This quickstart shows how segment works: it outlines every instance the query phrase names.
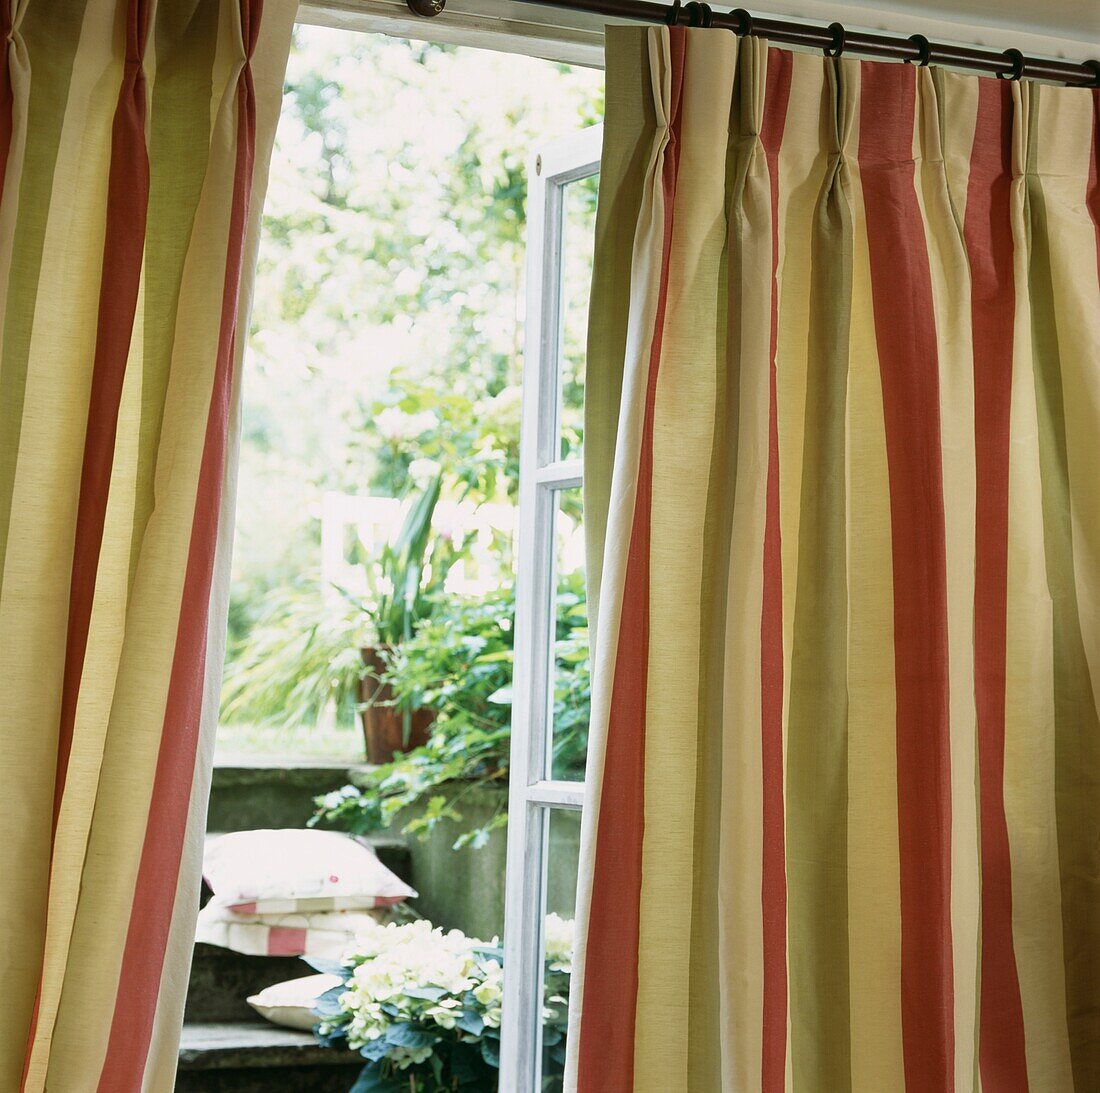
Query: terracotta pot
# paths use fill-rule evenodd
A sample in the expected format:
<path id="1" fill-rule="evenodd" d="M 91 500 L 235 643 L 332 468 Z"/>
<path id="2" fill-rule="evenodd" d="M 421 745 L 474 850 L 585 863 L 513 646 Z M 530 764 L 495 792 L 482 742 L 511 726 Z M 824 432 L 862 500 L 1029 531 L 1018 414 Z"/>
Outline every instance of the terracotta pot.
<path id="1" fill-rule="evenodd" d="M 406 741 L 406 715 L 392 706 L 393 696 L 391 687 L 378 679 L 384 668 L 385 647 L 368 647 L 361 650 L 362 660 L 369 671 L 359 684 L 360 701 L 363 705 L 361 713 L 368 763 L 378 765 L 390 762 L 396 756 L 427 743 L 435 713 L 429 709 L 416 709 L 409 714 L 409 735 Z"/>

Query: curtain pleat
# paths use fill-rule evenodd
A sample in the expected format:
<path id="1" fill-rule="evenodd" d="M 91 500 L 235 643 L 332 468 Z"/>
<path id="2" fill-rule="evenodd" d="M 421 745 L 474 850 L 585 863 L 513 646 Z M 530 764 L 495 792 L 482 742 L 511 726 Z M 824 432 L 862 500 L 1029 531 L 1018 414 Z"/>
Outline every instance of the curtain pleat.
<path id="1" fill-rule="evenodd" d="M 193 927 L 224 635 L 237 435 L 237 392 L 264 191 L 295 7 L 291 0 L 41 0 L 5 0 L 6 60 L 0 71 L 0 161 L 4 166 L 0 224 L 0 688 L 5 697 L 0 762 L 9 790 L 2 797 L 0 929 L 4 944 L 5 1015 L 0 1032 L 0 1089 L 164 1093 L 172 1087 Z"/>
<path id="2" fill-rule="evenodd" d="M 586 512 L 595 621 L 593 707 L 567 1086 L 585 1093 L 708 1091 L 1088 1091 L 1100 1088 L 1100 537 L 1100 92 L 956 75 L 935 69 L 791 53 L 709 30 L 608 28 L 606 121 L 588 362 Z"/>

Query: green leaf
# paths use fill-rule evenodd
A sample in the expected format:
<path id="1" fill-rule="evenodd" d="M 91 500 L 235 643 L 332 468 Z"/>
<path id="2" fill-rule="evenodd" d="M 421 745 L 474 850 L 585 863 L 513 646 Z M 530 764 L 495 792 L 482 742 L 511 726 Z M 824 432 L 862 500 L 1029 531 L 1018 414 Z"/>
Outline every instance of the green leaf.
<path id="1" fill-rule="evenodd" d="M 499 1068 L 500 1054 L 500 1049 L 499 1042 L 487 1038 L 480 1041 L 480 1049 L 482 1057 L 486 1063 L 495 1068 Z"/>
<path id="2" fill-rule="evenodd" d="M 359 1054 L 363 1057 L 373 1062 L 377 1062 L 385 1058 L 389 1053 L 391 1046 L 384 1037 L 366 1042 L 359 1049 Z"/>
<path id="3" fill-rule="evenodd" d="M 417 1028 L 411 1024 L 403 1023 L 398 1023 L 390 1026 L 386 1031 L 385 1038 L 390 1045 L 412 1049 L 419 1049 L 431 1046 L 437 1042 L 439 1038 L 436 1034 Z"/>
<path id="4" fill-rule="evenodd" d="M 402 992 L 406 997 L 435 1002 L 449 994 L 446 989 L 437 987 L 403 987 Z"/>
<path id="5" fill-rule="evenodd" d="M 329 975 L 335 975 L 346 981 L 350 976 L 350 969 L 341 962 L 326 958 L 310 956 L 304 956 L 300 958 L 318 973 Z M 342 986 L 335 989 L 343 990 Z"/>
<path id="6" fill-rule="evenodd" d="M 393 1076 L 384 1076 L 379 1063 L 371 1063 L 364 1068 L 348 1093 L 403 1093 L 407 1086 L 403 1079 Z"/>
<path id="7" fill-rule="evenodd" d="M 485 1023 L 480 1013 L 469 1009 L 464 1009 L 455 1026 L 468 1034 L 481 1036 L 485 1028 Z"/>

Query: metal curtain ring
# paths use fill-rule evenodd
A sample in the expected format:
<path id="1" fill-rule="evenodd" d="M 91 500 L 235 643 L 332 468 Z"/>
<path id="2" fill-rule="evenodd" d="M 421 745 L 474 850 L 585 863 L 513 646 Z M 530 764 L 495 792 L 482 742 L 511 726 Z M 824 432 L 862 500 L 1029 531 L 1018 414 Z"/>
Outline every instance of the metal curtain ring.
<path id="1" fill-rule="evenodd" d="M 742 37 L 750 36 L 753 31 L 753 18 L 750 12 L 743 8 L 735 8 L 729 13 L 731 17 L 737 18 L 738 24 L 734 32 L 739 36 Z"/>
<path id="2" fill-rule="evenodd" d="M 415 15 L 425 18 L 432 18 L 442 13 L 445 7 L 446 0 L 406 0 L 407 6 Z"/>
<path id="3" fill-rule="evenodd" d="M 846 39 L 846 32 L 844 26 L 838 22 L 834 22 L 829 25 L 828 29 L 832 35 L 832 41 L 830 45 L 823 48 L 823 52 L 826 57 L 840 57 L 845 49 Z"/>
<path id="4" fill-rule="evenodd" d="M 689 26 L 695 28 L 701 27 L 705 28 L 711 26 L 712 11 L 708 4 L 695 0 L 691 0 L 683 7 L 690 19 Z"/>
<path id="5" fill-rule="evenodd" d="M 1100 60 L 1093 59 L 1082 62 L 1083 66 L 1091 70 L 1095 73 L 1094 87 L 1100 88 Z"/>
<path id="6" fill-rule="evenodd" d="M 997 73 L 997 78 L 1015 81 L 1019 81 L 1022 77 L 1025 65 L 1025 56 L 1017 49 L 1011 48 L 1004 51 L 1003 56 L 1012 66 L 1008 73 Z"/>
<path id="7" fill-rule="evenodd" d="M 915 62 L 919 67 L 927 67 L 931 61 L 931 44 L 929 40 L 926 36 L 919 34 L 910 35 L 908 39 L 918 49 L 918 55 Z M 905 63 L 914 63 L 913 60 L 907 59 Z"/>
<path id="8" fill-rule="evenodd" d="M 672 6 L 668 10 L 666 14 L 666 24 L 671 27 L 677 26 L 679 24 L 682 5 L 680 0 L 673 0 Z"/>

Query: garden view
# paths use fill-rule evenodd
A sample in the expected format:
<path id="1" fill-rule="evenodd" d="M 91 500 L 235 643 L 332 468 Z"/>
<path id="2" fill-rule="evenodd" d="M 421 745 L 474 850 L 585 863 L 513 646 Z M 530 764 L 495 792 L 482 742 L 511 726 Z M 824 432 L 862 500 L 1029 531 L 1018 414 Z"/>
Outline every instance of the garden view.
<path id="1" fill-rule="evenodd" d="M 348 767 L 348 785 L 319 796 L 310 825 L 349 834 L 424 842 L 441 834 L 472 878 L 476 854 L 502 874 L 511 699 L 524 298 L 526 166 L 531 146 L 601 120 L 602 73 L 515 56 L 299 26 L 292 51 L 263 224 L 251 333 L 243 384 L 243 424 L 229 632 L 216 762 L 225 765 L 313 763 Z M 350 962 L 300 952 L 332 980 L 315 1013 L 323 1041 L 354 1048 L 369 1062 L 362 1089 L 487 1089 L 499 1043 L 499 906 L 479 918 L 402 924 L 402 915 L 361 940 Z M 564 492 L 559 529 L 553 771 L 556 777 L 582 777 L 588 725 L 589 673 L 579 489 Z M 581 390 L 596 188 L 591 178 L 571 187 L 565 226 L 562 414 L 566 454 L 578 458 L 582 440 Z M 571 922 L 552 914 L 557 949 L 549 956 L 545 1043 L 549 1076 L 560 1073 Z M 574 850 L 550 870 L 565 877 L 547 908 L 572 914 L 576 824 L 566 834 Z M 386 969 L 392 1004 L 380 1011 L 368 985 Z M 434 906 L 422 878 L 409 917 Z"/>

